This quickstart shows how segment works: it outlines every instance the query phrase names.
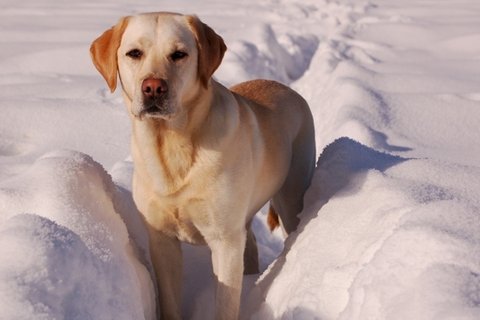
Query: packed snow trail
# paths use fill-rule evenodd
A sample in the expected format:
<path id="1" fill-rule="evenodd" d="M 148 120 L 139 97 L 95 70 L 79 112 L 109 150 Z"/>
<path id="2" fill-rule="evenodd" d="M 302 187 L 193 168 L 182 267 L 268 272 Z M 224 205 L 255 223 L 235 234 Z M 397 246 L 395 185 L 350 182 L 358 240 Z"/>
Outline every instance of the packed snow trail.
<path id="1" fill-rule="evenodd" d="M 88 47 L 91 41 L 123 15 L 148 11 L 173 11 L 195 13 L 225 38 L 229 49 L 215 77 L 227 85 L 253 78 L 265 77 L 288 83 L 308 100 L 315 118 L 318 164 L 312 185 L 307 193 L 300 228 L 287 239 L 282 253 L 281 234 L 269 235 L 262 214 L 254 220 L 263 271 L 273 262 L 260 277 L 245 277 L 242 307 L 244 319 L 480 319 L 480 129 L 480 3 L 474 0 L 454 1 L 409 0 L 403 1 L 294 0 L 180 2 L 155 1 L 119 2 L 111 0 L 58 3 L 52 0 L 16 2 L 1 0 L 0 119 L 0 319 L 84 318 L 151 319 L 154 314 L 154 292 L 144 228 L 133 205 L 130 192 L 132 164 L 128 159 L 129 123 L 120 95 L 111 95 L 89 60 Z M 204 248 L 185 246 L 184 316 L 191 319 L 212 318 L 213 289 L 209 252 Z M 61 148 L 78 150 L 90 156 L 77 152 L 49 152 Z"/>

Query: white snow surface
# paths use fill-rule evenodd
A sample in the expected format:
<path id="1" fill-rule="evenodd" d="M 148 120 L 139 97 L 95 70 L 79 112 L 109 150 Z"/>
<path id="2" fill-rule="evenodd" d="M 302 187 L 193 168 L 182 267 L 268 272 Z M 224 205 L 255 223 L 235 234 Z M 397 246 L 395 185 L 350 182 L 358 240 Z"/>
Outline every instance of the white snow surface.
<path id="1" fill-rule="evenodd" d="M 196 14 L 223 36 L 229 49 L 215 77 L 227 86 L 251 78 L 270 78 L 289 84 L 308 100 L 315 119 L 318 161 L 313 183 L 307 192 L 299 229 L 284 240 L 279 232 L 270 235 L 265 225 L 265 213 L 258 213 L 253 225 L 260 248 L 262 275 L 245 277 L 242 304 L 243 319 L 480 319 L 480 18 L 480 2 L 473 0 L 376 0 L 150 1 L 112 1 L 0 0 L 0 301 L 0 319 L 154 319 L 157 311 L 145 230 L 131 197 L 132 164 L 129 160 L 129 121 L 119 93 L 112 95 L 90 61 L 88 48 L 92 40 L 124 15 L 149 11 L 172 11 Z M 212 275 L 208 248 L 185 246 L 184 318 L 189 319 L 210 319 L 213 309 Z"/>

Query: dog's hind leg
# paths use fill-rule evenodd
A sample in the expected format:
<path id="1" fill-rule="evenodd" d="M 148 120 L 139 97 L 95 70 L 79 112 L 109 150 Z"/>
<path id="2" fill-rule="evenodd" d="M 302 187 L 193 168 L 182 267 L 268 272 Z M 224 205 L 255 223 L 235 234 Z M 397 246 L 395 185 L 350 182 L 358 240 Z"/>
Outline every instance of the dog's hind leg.
<path id="1" fill-rule="evenodd" d="M 274 226 L 275 213 L 279 215 L 281 224 L 285 233 L 289 234 L 297 228 L 299 221 L 298 214 L 303 210 L 303 197 L 311 182 L 315 167 L 315 142 L 314 138 L 313 127 L 306 126 L 304 130 L 297 138 L 292 147 L 292 157 L 288 174 L 280 190 L 273 196 L 270 204 L 273 208 L 271 215 L 272 226 Z"/>
<path id="2" fill-rule="evenodd" d="M 244 255 L 244 274 L 255 274 L 259 273 L 259 267 L 258 250 L 255 236 L 251 228 L 251 222 L 247 226 L 247 234 L 246 245 Z"/>

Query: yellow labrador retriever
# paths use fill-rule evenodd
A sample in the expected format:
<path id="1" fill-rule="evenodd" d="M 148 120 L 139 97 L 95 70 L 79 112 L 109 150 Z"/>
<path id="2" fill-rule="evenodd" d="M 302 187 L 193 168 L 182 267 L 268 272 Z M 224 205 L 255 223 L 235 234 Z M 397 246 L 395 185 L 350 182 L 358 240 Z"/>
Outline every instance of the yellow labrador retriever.
<path id="1" fill-rule="evenodd" d="M 222 38 L 195 16 L 166 13 L 149 13 L 124 18 L 94 41 L 91 47 L 91 56 L 96 67 L 103 76 L 112 92 L 116 89 L 118 74 L 132 124 L 132 153 L 134 161 L 133 194 L 135 202 L 149 229 L 151 255 L 158 283 L 160 310 L 164 319 L 181 319 L 182 256 L 180 240 L 195 244 L 206 244 L 211 248 L 213 269 L 217 281 L 215 319 L 234 319 L 238 317 L 243 273 L 258 272 L 258 260 L 255 239 L 250 229 L 251 217 L 270 199 L 269 223 L 273 229 L 279 222 L 287 234 L 295 230 L 299 221 L 297 214 L 302 210 L 304 194 L 310 183 L 315 164 L 315 146 L 312 116 L 306 101 L 294 91 L 276 82 L 263 80 L 245 82 L 228 89 L 211 78 L 223 58 L 226 47 Z"/>

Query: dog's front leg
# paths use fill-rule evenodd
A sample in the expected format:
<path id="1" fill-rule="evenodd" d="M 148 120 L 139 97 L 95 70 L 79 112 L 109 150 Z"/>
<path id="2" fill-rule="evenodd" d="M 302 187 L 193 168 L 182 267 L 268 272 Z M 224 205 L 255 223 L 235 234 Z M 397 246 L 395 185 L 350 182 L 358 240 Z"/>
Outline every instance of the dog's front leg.
<path id="1" fill-rule="evenodd" d="M 209 242 L 212 253 L 212 262 L 217 282 L 216 293 L 215 320 L 235 320 L 238 318 L 244 266 L 243 261 L 246 238 L 246 231 L 244 231 L 215 239 Z"/>
<path id="2" fill-rule="evenodd" d="M 159 298 L 160 313 L 163 319 L 181 319 L 181 298 L 182 276 L 182 256 L 181 245 L 178 239 L 170 237 L 149 227 L 150 245 L 150 252 L 156 275 Z"/>

